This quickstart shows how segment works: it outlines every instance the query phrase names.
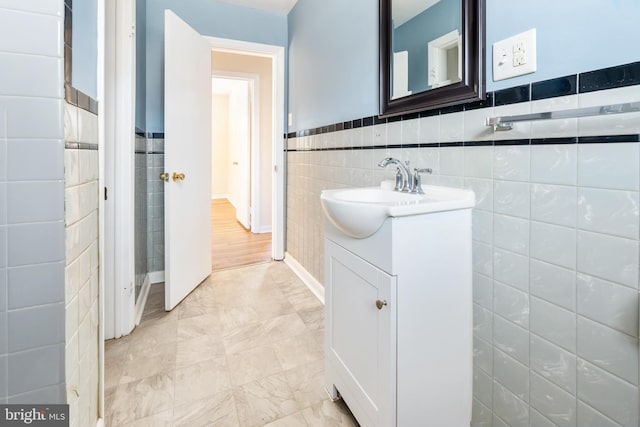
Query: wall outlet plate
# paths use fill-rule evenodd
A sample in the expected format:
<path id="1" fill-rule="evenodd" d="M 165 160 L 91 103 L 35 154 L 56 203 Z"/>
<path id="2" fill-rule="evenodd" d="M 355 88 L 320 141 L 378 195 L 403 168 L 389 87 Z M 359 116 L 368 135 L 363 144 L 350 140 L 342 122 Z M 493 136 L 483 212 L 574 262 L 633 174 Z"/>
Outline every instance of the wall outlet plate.
<path id="1" fill-rule="evenodd" d="M 500 41 L 493 44 L 493 80 L 497 81 L 535 72 L 537 70 L 536 49 L 536 29 L 534 28 L 506 39 Z"/>

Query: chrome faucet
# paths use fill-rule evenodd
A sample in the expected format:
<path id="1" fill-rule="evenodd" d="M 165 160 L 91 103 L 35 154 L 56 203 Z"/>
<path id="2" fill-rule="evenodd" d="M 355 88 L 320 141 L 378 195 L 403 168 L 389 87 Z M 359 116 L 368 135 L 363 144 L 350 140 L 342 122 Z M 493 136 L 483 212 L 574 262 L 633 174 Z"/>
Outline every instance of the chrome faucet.
<path id="1" fill-rule="evenodd" d="M 394 191 L 409 192 L 411 191 L 411 181 L 409 169 L 409 163 L 408 159 L 405 163 L 395 158 L 387 157 L 378 163 L 378 166 L 383 168 L 393 164 L 397 166 L 395 181 L 395 186 Z"/>
<path id="2" fill-rule="evenodd" d="M 411 174 L 408 160 L 403 163 L 403 162 L 395 158 L 388 157 L 378 163 L 378 167 L 386 167 L 393 164 L 397 166 L 394 191 L 406 192 L 420 194 L 425 194 L 421 186 L 421 180 L 420 173 L 432 173 L 432 168 L 414 168 L 413 174 Z"/>

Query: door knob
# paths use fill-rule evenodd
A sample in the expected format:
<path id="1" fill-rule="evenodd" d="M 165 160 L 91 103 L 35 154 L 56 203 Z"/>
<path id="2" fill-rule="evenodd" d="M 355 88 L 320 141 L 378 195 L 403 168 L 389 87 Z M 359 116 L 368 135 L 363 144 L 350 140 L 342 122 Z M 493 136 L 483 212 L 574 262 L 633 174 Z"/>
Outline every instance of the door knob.
<path id="1" fill-rule="evenodd" d="M 236 162 L 235 160 L 232 164 L 237 166 L 238 164 L 237 160 Z"/>
<path id="2" fill-rule="evenodd" d="M 386 300 L 376 300 L 376 306 L 378 310 L 382 310 L 381 309 L 388 304 Z"/>
<path id="3" fill-rule="evenodd" d="M 168 182 L 169 180 L 169 173 L 165 172 L 164 172 L 160 174 L 159 178 L 163 181 Z"/>
<path id="4" fill-rule="evenodd" d="M 172 178 L 174 182 L 183 181 L 184 181 L 186 176 L 185 175 L 184 173 L 180 173 L 174 172 Z"/>

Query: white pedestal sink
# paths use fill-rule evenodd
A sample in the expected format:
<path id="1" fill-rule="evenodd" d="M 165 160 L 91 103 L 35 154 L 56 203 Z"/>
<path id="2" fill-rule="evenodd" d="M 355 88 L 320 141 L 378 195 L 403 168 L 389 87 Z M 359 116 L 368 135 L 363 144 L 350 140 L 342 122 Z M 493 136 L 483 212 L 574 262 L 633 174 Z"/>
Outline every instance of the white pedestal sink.
<path id="1" fill-rule="evenodd" d="M 425 195 L 401 193 L 378 187 L 327 190 L 322 193 L 322 206 L 327 218 L 325 248 L 325 388 L 334 399 L 342 396 L 362 427 L 468 427 L 471 419 L 472 387 L 472 288 L 471 209 L 475 203 L 472 191 L 424 185 Z"/>

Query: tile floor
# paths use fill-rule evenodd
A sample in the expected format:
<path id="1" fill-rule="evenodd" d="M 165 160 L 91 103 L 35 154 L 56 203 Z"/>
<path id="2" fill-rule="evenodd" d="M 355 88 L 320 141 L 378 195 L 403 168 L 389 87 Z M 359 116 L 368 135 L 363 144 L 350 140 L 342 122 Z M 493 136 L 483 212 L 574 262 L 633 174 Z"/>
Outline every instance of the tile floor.
<path id="1" fill-rule="evenodd" d="M 231 427 L 358 426 L 342 402 L 332 403 L 323 389 L 323 306 L 283 262 L 272 262 L 215 272 L 177 307 L 171 313 L 163 310 L 163 286 L 153 285 L 141 323 L 128 337 L 106 342 L 105 361 L 106 427 L 217 426 Z"/>

